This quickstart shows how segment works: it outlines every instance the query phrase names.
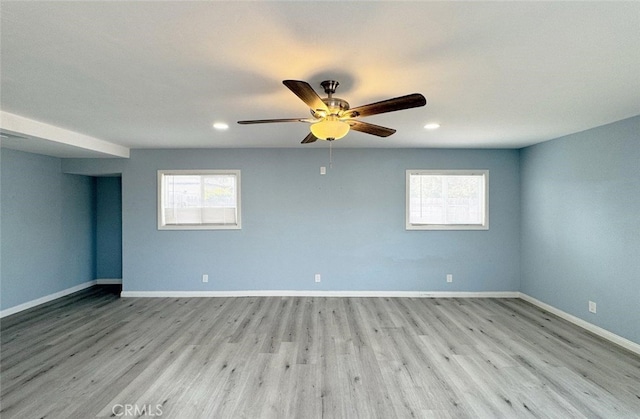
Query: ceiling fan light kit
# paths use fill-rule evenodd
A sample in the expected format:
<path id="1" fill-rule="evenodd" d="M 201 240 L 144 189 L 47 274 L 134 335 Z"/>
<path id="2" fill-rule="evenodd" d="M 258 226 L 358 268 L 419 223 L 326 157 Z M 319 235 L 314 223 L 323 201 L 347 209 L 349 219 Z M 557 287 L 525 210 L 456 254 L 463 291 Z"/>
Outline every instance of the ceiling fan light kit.
<path id="1" fill-rule="evenodd" d="M 350 128 L 349 124 L 340 120 L 335 116 L 330 115 L 321 121 L 314 123 L 309 127 L 314 136 L 319 139 L 331 141 L 343 138 L 349 132 Z"/>
<path id="2" fill-rule="evenodd" d="M 295 80 L 284 80 L 283 84 L 309 106 L 312 118 L 294 118 L 238 121 L 239 124 L 253 124 L 283 122 L 304 122 L 311 123 L 310 132 L 303 140 L 302 144 L 312 143 L 319 139 L 330 141 L 342 138 L 347 135 L 349 131 L 353 130 L 381 137 L 391 136 L 397 130 L 360 121 L 358 118 L 384 113 L 424 106 L 427 104 L 424 96 L 418 93 L 411 94 L 361 106 L 351 109 L 347 101 L 332 96 L 339 84 L 336 80 L 324 80 L 321 85 L 328 97 L 321 98 L 307 82 Z"/>

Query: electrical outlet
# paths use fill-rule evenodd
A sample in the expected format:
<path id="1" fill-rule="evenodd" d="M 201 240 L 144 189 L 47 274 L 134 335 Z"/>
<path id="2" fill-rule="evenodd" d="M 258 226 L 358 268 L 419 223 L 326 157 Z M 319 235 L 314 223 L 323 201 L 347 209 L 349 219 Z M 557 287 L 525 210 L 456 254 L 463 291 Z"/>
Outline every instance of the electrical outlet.
<path id="1" fill-rule="evenodd" d="M 321 282 L 321 275 L 319 274 L 315 274 L 315 282 L 317 283 Z"/>
<path id="2" fill-rule="evenodd" d="M 320 173 L 321 175 L 325 175 L 326 173 L 326 167 L 322 166 L 320 168 Z"/>
<path id="3" fill-rule="evenodd" d="M 447 274 L 446 277 L 446 282 L 449 283 L 453 282 L 453 275 L 451 274 Z"/>
<path id="4" fill-rule="evenodd" d="M 588 302 L 588 306 L 589 312 L 596 314 L 596 303 L 592 301 L 590 301 Z"/>
<path id="5" fill-rule="evenodd" d="M 202 282 L 207 284 L 209 279 L 208 274 L 203 274 L 202 277 Z"/>

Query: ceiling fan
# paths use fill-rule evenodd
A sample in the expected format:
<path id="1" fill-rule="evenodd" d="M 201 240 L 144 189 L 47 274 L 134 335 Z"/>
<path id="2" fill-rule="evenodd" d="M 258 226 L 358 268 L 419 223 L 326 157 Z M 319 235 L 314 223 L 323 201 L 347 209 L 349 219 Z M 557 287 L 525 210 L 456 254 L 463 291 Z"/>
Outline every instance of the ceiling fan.
<path id="1" fill-rule="evenodd" d="M 350 109 L 349 102 L 333 96 L 339 83 L 333 80 L 322 81 L 321 85 L 327 95 L 327 98 L 321 98 L 307 82 L 295 80 L 284 80 L 283 84 L 287 87 L 305 103 L 309 106 L 312 118 L 295 118 L 252 120 L 237 121 L 241 124 L 252 124 L 290 122 L 303 122 L 310 123 L 310 133 L 303 139 L 302 144 L 313 143 L 319 139 L 333 141 L 344 137 L 351 129 L 361 132 L 381 137 L 387 137 L 393 134 L 397 130 L 357 120 L 358 118 L 412 108 L 426 105 L 426 100 L 424 96 L 418 93 L 411 94 L 365 105 Z"/>

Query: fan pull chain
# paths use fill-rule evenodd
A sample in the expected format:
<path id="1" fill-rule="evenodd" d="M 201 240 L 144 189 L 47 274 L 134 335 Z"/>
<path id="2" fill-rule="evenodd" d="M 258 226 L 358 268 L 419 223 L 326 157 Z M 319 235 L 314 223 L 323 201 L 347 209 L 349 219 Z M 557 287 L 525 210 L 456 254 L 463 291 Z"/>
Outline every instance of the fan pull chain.
<path id="1" fill-rule="evenodd" d="M 329 166 L 331 170 L 332 168 L 332 141 L 329 141 L 329 146 L 330 144 L 329 151 Z"/>

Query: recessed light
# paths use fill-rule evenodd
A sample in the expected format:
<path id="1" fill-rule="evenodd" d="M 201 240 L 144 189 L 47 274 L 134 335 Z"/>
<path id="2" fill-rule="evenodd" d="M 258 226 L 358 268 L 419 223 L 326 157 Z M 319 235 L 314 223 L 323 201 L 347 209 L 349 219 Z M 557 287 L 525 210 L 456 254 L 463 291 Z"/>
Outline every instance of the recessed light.
<path id="1" fill-rule="evenodd" d="M 429 123 L 425 125 L 424 128 L 428 130 L 434 130 L 439 128 L 440 126 L 440 124 L 436 123 Z"/>
<path id="2" fill-rule="evenodd" d="M 223 122 L 217 122 L 213 124 L 213 128 L 217 130 L 227 130 L 229 127 L 229 125 Z"/>

